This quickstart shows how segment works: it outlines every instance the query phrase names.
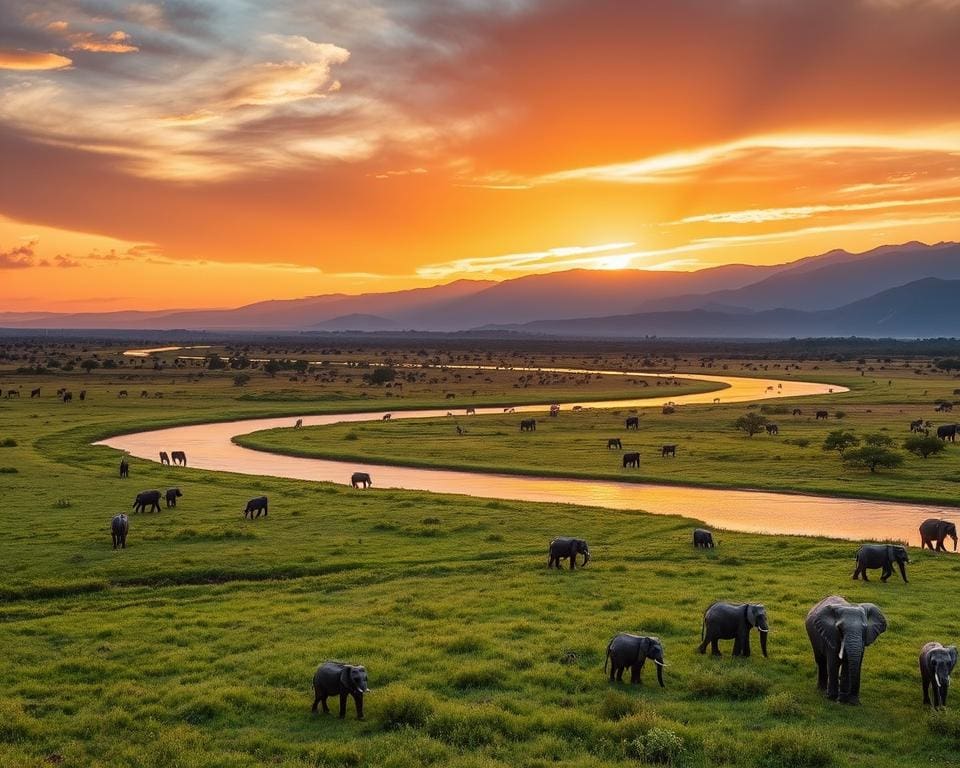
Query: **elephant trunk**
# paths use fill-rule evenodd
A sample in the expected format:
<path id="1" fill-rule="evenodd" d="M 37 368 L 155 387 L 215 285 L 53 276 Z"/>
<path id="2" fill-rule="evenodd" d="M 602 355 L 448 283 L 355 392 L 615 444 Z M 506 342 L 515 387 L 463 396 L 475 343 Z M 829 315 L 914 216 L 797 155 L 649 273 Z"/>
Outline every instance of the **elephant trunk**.
<path id="1" fill-rule="evenodd" d="M 958 538 L 956 535 L 952 537 L 953 539 L 953 551 L 957 551 Z"/>
<path id="2" fill-rule="evenodd" d="M 583 552 L 584 559 L 583 566 L 585 566 L 589 563 L 590 559 L 590 553 L 588 549 Z"/>
<path id="3" fill-rule="evenodd" d="M 663 663 L 655 660 L 656 667 L 657 671 L 657 679 L 660 687 L 665 687 L 663 679 Z"/>
<path id="4" fill-rule="evenodd" d="M 859 704 L 860 674 L 864 651 L 862 639 L 854 635 L 844 638 L 844 654 L 841 664 L 842 673 L 839 682 L 839 701 L 850 704 Z"/>
<path id="5" fill-rule="evenodd" d="M 767 646 L 768 630 L 764 628 L 758 628 L 759 630 L 760 645 L 762 654 L 766 658 L 768 655 L 767 650 Z"/>

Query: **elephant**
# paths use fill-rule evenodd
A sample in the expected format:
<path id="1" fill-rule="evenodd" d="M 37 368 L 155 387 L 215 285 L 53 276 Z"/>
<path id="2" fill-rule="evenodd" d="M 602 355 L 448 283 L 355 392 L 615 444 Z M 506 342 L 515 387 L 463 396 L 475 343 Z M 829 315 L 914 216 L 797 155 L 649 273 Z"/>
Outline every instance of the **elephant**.
<path id="1" fill-rule="evenodd" d="M 910 422 L 909 429 L 910 432 L 915 433 L 924 432 L 924 419 L 918 419 Z"/>
<path id="2" fill-rule="evenodd" d="M 79 394 L 79 397 L 80 401 L 85 401 L 86 397 L 86 390 L 81 390 Z"/>
<path id="3" fill-rule="evenodd" d="M 113 549 L 120 548 L 125 548 L 127 535 L 129 530 L 129 522 L 127 514 L 118 514 L 113 517 L 111 523 L 111 528 Z"/>
<path id="4" fill-rule="evenodd" d="M 303 424 L 303 420 L 302 418 L 298 418 L 295 423 L 294 428 L 297 429 L 302 428 Z"/>
<path id="5" fill-rule="evenodd" d="M 937 427 L 936 436 L 942 440 L 952 442 L 954 442 L 957 434 L 957 424 L 951 424 L 949 425 L 942 425 Z"/>
<path id="6" fill-rule="evenodd" d="M 622 464 L 623 468 L 632 467 L 640 468 L 640 456 L 639 452 L 630 452 L 628 453 L 624 453 L 622 459 Z"/>
<path id="7" fill-rule="evenodd" d="M 247 502 L 244 514 L 245 519 L 248 515 L 252 519 L 261 515 L 268 516 L 268 497 L 264 496 L 251 499 Z"/>
<path id="8" fill-rule="evenodd" d="M 777 423 L 773 423 L 765 425 L 766 431 L 768 435 L 779 435 L 779 427 Z"/>
<path id="9" fill-rule="evenodd" d="M 127 398 L 128 396 L 128 391 L 126 390 L 122 390 L 118 392 L 118 398 Z"/>
<path id="10" fill-rule="evenodd" d="M 923 693 L 923 703 L 928 705 L 932 703 L 934 708 L 946 707 L 951 673 L 957 662 L 958 655 L 956 646 L 945 647 L 941 644 L 936 642 L 929 642 L 922 647 L 919 657 L 919 663 Z M 933 701 L 931 702 L 929 691 L 932 682 L 933 686 Z"/>
<path id="11" fill-rule="evenodd" d="M 351 484 L 354 489 L 361 485 L 365 489 L 373 485 L 370 475 L 364 472 L 354 472 L 351 477 Z"/>
<path id="12" fill-rule="evenodd" d="M 699 528 L 694 530 L 693 535 L 693 544 L 695 548 L 714 548 L 715 545 L 712 534 L 709 530 Z"/>
<path id="13" fill-rule="evenodd" d="M 590 561 L 590 554 L 588 545 L 585 540 L 571 537 L 557 537 L 550 542 L 548 556 L 548 569 L 555 565 L 557 569 L 561 568 L 560 560 L 570 559 L 570 570 L 576 569 L 576 556 L 581 553 L 584 558 L 583 566 L 585 567 Z"/>
<path id="14" fill-rule="evenodd" d="M 161 465 L 170 465 L 171 463 L 170 458 L 167 452 L 161 451 L 159 455 Z"/>
<path id="15" fill-rule="evenodd" d="M 607 440 L 607 448 L 611 449 L 615 448 L 616 449 L 622 450 L 622 443 L 620 438 L 613 438 Z"/>
<path id="16" fill-rule="evenodd" d="M 676 457 L 677 444 L 672 445 L 663 445 L 661 449 L 661 457 L 665 457 L 669 456 Z"/>
<path id="17" fill-rule="evenodd" d="M 65 403 L 71 402 L 73 398 L 73 393 L 69 391 L 65 391 L 62 397 L 62 402 Z"/>
<path id="18" fill-rule="evenodd" d="M 625 419 L 625 428 L 628 430 L 632 429 L 639 430 L 639 417 L 635 416 L 632 416 Z"/>
<path id="19" fill-rule="evenodd" d="M 120 476 L 122 478 L 127 478 L 129 475 L 129 464 L 126 459 L 121 459 L 119 470 Z"/>
<path id="20" fill-rule="evenodd" d="M 878 607 L 871 603 L 851 604 L 842 597 L 834 595 L 824 598 L 809 611 L 805 621 L 806 630 L 810 640 L 818 670 L 818 688 L 831 700 L 854 705 L 859 704 L 861 669 L 865 648 L 873 643 L 887 628 L 886 619 Z"/>
<path id="21" fill-rule="evenodd" d="M 604 669 L 605 674 L 610 663 L 610 682 L 622 682 L 623 671 L 629 666 L 631 670 L 631 684 L 641 683 L 641 673 L 646 660 L 651 658 L 657 666 L 657 677 L 660 687 L 664 687 L 662 668 L 665 666 L 663 645 L 658 637 L 643 636 L 626 633 L 618 633 L 607 645 Z"/>
<path id="22" fill-rule="evenodd" d="M 476 411 L 474 407 L 470 407 L 466 408 L 465 413 L 467 415 L 475 415 Z"/>
<path id="23" fill-rule="evenodd" d="M 868 581 L 866 569 L 882 568 L 881 581 L 886 582 L 893 572 L 894 563 L 898 566 L 904 583 L 908 583 L 904 565 L 910 562 L 909 555 L 905 547 L 899 545 L 881 544 L 870 544 L 861 546 L 856 555 L 857 564 L 853 573 L 852 578 L 856 580 L 862 575 L 864 581 Z"/>
<path id="24" fill-rule="evenodd" d="M 827 420 L 829 417 L 829 413 L 826 411 L 820 410 L 815 413 L 815 420 Z"/>
<path id="25" fill-rule="evenodd" d="M 919 529 L 922 541 L 921 548 L 928 547 L 932 550 L 941 551 L 946 551 L 944 545 L 944 541 L 947 536 L 953 538 L 953 550 L 957 552 L 958 537 L 956 524 L 950 521 L 932 518 L 922 521 Z M 932 544 L 936 540 L 936 549 Z"/>
<path id="26" fill-rule="evenodd" d="M 328 660 L 319 666 L 313 678 L 315 697 L 311 711 L 316 714 L 318 705 L 322 704 L 322 711 L 328 714 L 327 698 L 332 695 L 338 695 L 340 700 L 339 718 L 344 720 L 346 713 L 347 697 L 351 695 L 354 701 L 358 720 L 363 720 L 363 695 L 370 691 L 365 667 Z"/>
<path id="27" fill-rule="evenodd" d="M 535 419 L 523 419 L 520 423 L 520 432 L 531 431 L 536 431 L 536 425 L 537 423 Z"/>
<path id="28" fill-rule="evenodd" d="M 750 630 L 755 627 L 759 632 L 762 656 L 767 657 L 767 638 L 769 627 L 765 607 L 761 604 L 735 604 L 723 602 L 714 602 L 704 613 L 699 653 L 704 654 L 709 643 L 712 647 L 712 655 L 721 655 L 718 645 L 718 640 L 734 640 L 733 655 L 749 657 L 751 653 L 750 644 Z"/>
<path id="29" fill-rule="evenodd" d="M 35 398 L 35 397 L 39 398 L 41 394 L 41 388 L 31 389 L 31 399 Z"/>
<path id="30" fill-rule="evenodd" d="M 187 460 L 185 452 L 181 451 L 173 451 L 170 455 L 174 465 L 178 465 L 187 466 Z"/>
<path id="31" fill-rule="evenodd" d="M 798 408 L 794 408 L 792 412 L 793 417 L 794 416 L 801 416 L 802 414 L 802 410 Z"/>
<path id="32" fill-rule="evenodd" d="M 166 490 L 165 495 L 165 499 L 167 508 L 173 507 L 177 507 L 177 498 L 182 497 L 182 491 L 178 488 L 171 488 Z"/>
<path id="33" fill-rule="evenodd" d="M 160 503 L 161 494 L 159 490 L 149 490 L 137 494 L 133 507 L 135 512 L 142 512 L 146 511 L 146 507 L 150 506 L 150 511 L 161 512 Z"/>
<path id="34" fill-rule="evenodd" d="M 142 390 L 140 394 L 140 398 L 142 399 L 150 397 L 149 396 L 149 392 L 148 394 L 147 390 Z"/>
<path id="35" fill-rule="evenodd" d="M 386 413 L 382 416 L 381 421 L 386 421 L 391 419 L 392 415 L 391 413 Z"/>

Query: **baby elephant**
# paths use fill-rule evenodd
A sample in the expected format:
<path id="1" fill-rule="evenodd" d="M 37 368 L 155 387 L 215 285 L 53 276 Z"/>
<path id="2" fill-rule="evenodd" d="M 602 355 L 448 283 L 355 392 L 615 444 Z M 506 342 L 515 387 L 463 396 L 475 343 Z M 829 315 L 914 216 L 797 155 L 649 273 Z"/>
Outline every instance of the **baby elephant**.
<path id="1" fill-rule="evenodd" d="M 893 572 L 893 565 L 896 564 L 899 568 L 903 581 L 907 583 L 905 564 L 910 562 L 908 553 L 905 547 L 898 545 L 871 544 L 861 546 L 856 555 L 856 566 L 852 576 L 855 581 L 862 575 L 864 581 L 868 581 L 866 569 L 882 568 L 881 581 L 886 582 Z"/>
<path id="2" fill-rule="evenodd" d="M 946 707 L 950 679 L 950 675 L 957 662 L 958 653 L 955 646 L 944 647 L 941 643 L 929 642 L 922 647 L 919 658 L 919 662 L 923 692 L 923 704 L 931 704 L 929 689 L 933 683 L 933 699 L 932 704 L 935 708 Z"/>
<path id="3" fill-rule="evenodd" d="M 261 512 L 264 516 L 268 516 L 268 497 L 262 496 L 248 500 L 244 513 L 244 518 L 248 517 L 252 519 L 261 515 Z"/>
<path id="4" fill-rule="evenodd" d="M 112 518 L 111 527 L 113 549 L 119 548 L 125 548 L 126 539 L 129 529 L 129 523 L 127 514 L 118 514 Z"/>
<path id="5" fill-rule="evenodd" d="M 328 714 L 327 697 L 333 695 L 340 695 L 339 719 L 345 718 L 348 694 L 354 699 L 358 719 L 363 720 L 363 694 L 369 691 L 365 667 L 330 661 L 320 665 L 314 676 L 313 682 L 315 694 L 312 710 L 316 714 L 318 704 L 322 704 L 322 711 Z"/>
<path id="6" fill-rule="evenodd" d="M 703 529 L 695 529 L 693 533 L 693 544 L 695 548 L 714 548 L 715 546 L 712 534 L 709 530 Z"/>
<path id="7" fill-rule="evenodd" d="M 177 498 L 182 497 L 182 493 L 179 488 L 166 489 L 165 496 L 166 505 L 168 508 L 177 506 Z"/>
<path id="8" fill-rule="evenodd" d="M 585 540 L 569 537 L 557 537 L 550 542 L 548 557 L 548 569 L 555 565 L 557 569 L 561 568 L 561 560 L 570 559 L 570 570 L 576 569 L 576 556 L 581 553 L 584 557 L 583 566 L 587 565 L 590 559 L 589 547 Z"/>
<path id="9" fill-rule="evenodd" d="M 698 649 L 701 654 L 705 653 L 707 645 L 712 644 L 712 655 L 721 655 L 718 644 L 719 640 L 734 639 L 733 656 L 750 657 L 750 631 L 755 627 L 760 635 L 760 645 L 763 656 L 767 657 L 767 636 L 769 629 L 765 607 L 761 604 L 736 604 L 721 602 L 715 602 L 707 609 L 704 615 L 702 629 L 702 641 Z"/>
<path id="10" fill-rule="evenodd" d="M 620 633 L 611 640 L 607 648 L 604 670 L 606 674 L 608 662 L 610 666 L 610 681 L 622 682 L 623 672 L 628 666 L 631 670 L 631 684 L 636 684 L 640 682 L 642 669 L 647 658 L 652 659 L 657 666 L 657 677 L 660 686 L 665 688 L 661 669 L 665 666 L 663 646 L 659 638 L 635 635 L 627 633 Z"/>

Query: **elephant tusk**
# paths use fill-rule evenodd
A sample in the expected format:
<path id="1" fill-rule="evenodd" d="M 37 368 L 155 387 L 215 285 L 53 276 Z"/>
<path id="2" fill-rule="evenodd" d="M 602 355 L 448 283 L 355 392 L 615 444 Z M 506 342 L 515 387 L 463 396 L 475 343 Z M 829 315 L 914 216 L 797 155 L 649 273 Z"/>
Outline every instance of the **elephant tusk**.
<path id="1" fill-rule="evenodd" d="M 938 674 L 936 672 L 935 674 L 935 678 L 936 684 L 938 688 L 941 687 L 941 682 Z"/>
<path id="2" fill-rule="evenodd" d="M 758 632 L 765 633 L 769 633 L 770 631 L 769 629 L 765 629 L 757 628 L 758 630 Z"/>
<path id="3" fill-rule="evenodd" d="M 844 655 L 844 652 L 845 640 L 842 640 L 841 645 L 839 651 L 839 658 L 842 659 Z"/>
<path id="4" fill-rule="evenodd" d="M 654 660 L 654 663 L 662 667 L 664 667 L 669 666 L 664 662 Z"/>

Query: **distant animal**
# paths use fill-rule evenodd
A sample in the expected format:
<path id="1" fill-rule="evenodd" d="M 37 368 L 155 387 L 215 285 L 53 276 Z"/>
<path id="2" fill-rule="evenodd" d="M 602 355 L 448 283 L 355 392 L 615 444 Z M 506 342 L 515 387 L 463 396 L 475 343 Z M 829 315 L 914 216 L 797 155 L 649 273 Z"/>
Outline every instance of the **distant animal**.
<path id="1" fill-rule="evenodd" d="M 294 428 L 297 429 L 302 428 L 303 424 L 303 420 L 302 418 L 298 418 L 295 423 Z"/>
<path id="2" fill-rule="evenodd" d="M 794 416 L 798 416 L 802 415 L 802 410 L 798 408 L 794 408 L 792 412 L 793 417 Z"/>
<path id="3" fill-rule="evenodd" d="M 58 398 L 62 398 L 63 394 L 67 391 L 65 387 L 62 387 L 57 390 L 56 394 Z"/>
<path id="4" fill-rule="evenodd" d="M 956 524 L 952 521 L 931 518 L 922 522 L 919 529 L 921 540 L 921 549 L 927 546 L 930 550 L 945 551 L 944 541 L 947 536 L 953 538 L 953 551 L 957 550 L 958 537 Z M 936 541 L 936 547 L 932 544 Z"/>
<path id="5" fill-rule="evenodd" d="M 246 505 L 244 513 L 245 518 L 249 516 L 250 519 L 258 517 L 262 514 L 267 517 L 268 513 L 268 497 L 264 496 L 260 496 L 249 500 Z"/>
<path id="6" fill-rule="evenodd" d="M 140 394 L 141 399 L 149 397 L 149 395 L 147 391 L 146 390 L 142 390 Z"/>
<path id="7" fill-rule="evenodd" d="M 672 445 L 663 445 L 661 449 L 661 457 L 665 457 L 669 456 L 676 457 L 677 444 Z"/>
<path id="8" fill-rule="evenodd" d="M 630 452 L 628 453 L 624 453 L 622 457 L 622 467 L 625 468 L 631 467 L 640 468 L 640 452 Z"/>
<path id="9" fill-rule="evenodd" d="M 351 484 L 353 488 L 357 488 L 361 486 L 365 489 L 373 485 L 369 473 L 361 472 L 354 472 L 351 477 Z"/>
<path id="10" fill-rule="evenodd" d="M 171 465 L 170 458 L 167 452 L 161 451 L 159 455 L 161 465 Z"/>
<path id="11" fill-rule="evenodd" d="M 882 568 L 881 581 L 886 582 L 893 572 L 894 563 L 898 566 L 904 583 L 908 582 L 904 565 L 910 562 L 909 555 L 905 547 L 899 545 L 885 544 L 867 544 L 860 547 L 856 554 L 856 565 L 852 578 L 856 581 L 861 575 L 864 581 L 868 581 L 866 569 Z"/>
<path id="12" fill-rule="evenodd" d="M 715 546 L 714 540 L 712 534 L 709 530 L 699 528 L 694 530 L 693 535 L 693 544 L 695 548 L 714 548 Z"/>
<path id="13" fill-rule="evenodd" d="M 154 393 L 154 397 L 157 398 L 161 398 L 163 397 L 163 393 L 158 391 Z"/>
<path id="14" fill-rule="evenodd" d="M 639 417 L 634 416 L 632 417 L 627 417 L 625 421 L 625 427 L 628 431 L 630 429 L 639 430 Z"/>
<path id="15" fill-rule="evenodd" d="M 137 494 L 133 506 L 134 512 L 145 512 L 148 505 L 151 512 L 155 511 L 159 513 L 161 511 L 160 504 L 161 494 L 159 490 L 142 491 Z"/>
<path id="16" fill-rule="evenodd" d="M 722 602 L 714 602 L 706 611 L 703 618 L 701 638 L 699 653 L 704 654 L 709 643 L 712 647 L 712 655 L 720 655 L 718 640 L 734 640 L 732 655 L 750 657 L 750 630 L 754 628 L 758 630 L 762 655 L 767 656 L 767 638 L 769 627 L 765 607 L 761 604 L 737 604 Z"/>
<path id="17" fill-rule="evenodd" d="M 456 425 L 456 431 L 459 436 L 461 436 L 465 434 L 465 430 L 459 425 Z"/>
<path id="18" fill-rule="evenodd" d="M 817 420 L 821 420 L 821 419 L 825 420 L 829 418 L 829 413 L 826 411 L 820 410 L 816 411 L 815 418 Z"/>
<path id="19" fill-rule="evenodd" d="M 520 432 L 531 431 L 536 431 L 537 423 L 535 419 L 523 419 L 520 423 Z"/>
<path id="20" fill-rule="evenodd" d="M 909 431 L 917 433 L 924 431 L 924 419 L 918 419 L 910 422 Z"/>
<path id="21" fill-rule="evenodd" d="M 607 448 L 610 449 L 614 448 L 622 450 L 622 443 L 620 438 L 613 438 L 607 440 Z"/>
<path id="22" fill-rule="evenodd" d="M 610 682 L 622 682 L 623 671 L 629 667 L 631 671 L 630 684 L 637 684 L 641 683 L 641 673 L 647 658 L 653 660 L 657 667 L 657 677 L 660 687 L 664 687 L 662 668 L 665 666 L 663 645 L 659 638 L 625 633 L 618 633 L 607 645 L 604 669 L 605 674 L 610 663 Z"/>
<path id="23" fill-rule="evenodd" d="M 714 405 L 715 404 L 719 404 L 721 401 L 719 397 L 715 397 L 713 400 Z"/>
<path id="24" fill-rule="evenodd" d="M 455 399 L 456 395 L 456 394 L 451 392 L 446 394 L 446 399 Z"/>
<path id="25" fill-rule="evenodd" d="M 113 517 L 111 523 L 111 529 L 113 549 L 121 548 L 125 548 L 126 540 L 129 529 L 129 523 L 127 514 L 118 514 Z"/>
<path id="26" fill-rule="evenodd" d="M 579 553 L 583 555 L 583 566 L 587 565 L 590 559 L 589 547 L 585 540 L 571 537 L 556 537 L 550 542 L 548 550 L 548 568 L 555 567 L 560 570 L 561 566 L 560 560 L 570 559 L 570 570 L 574 570 L 576 566 L 576 558 Z"/>
<path id="27" fill-rule="evenodd" d="M 71 402 L 73 398 L 73 392 L 67 391 L 62 394 L 62 402 L 65 403 Z"/>
<path id="28" fill-rule="evenodd" d="M 170 455 L 174 465 L 178 465 L 187 466 L 187 460 L 185 452 L 181 451 L 173 451 Z"/>
<path id="29" fill-rule="evenodd" d="M 37 387 L 39 388 L 33 389 L 31 391 L 31 399 L 36 397 L 40 397 L 41 392 L 41 388 Z"/>
<path id="30" fill-rule="evenodd" d="M 356 706 L 357 719 L 363 720 L 363 695 L 369 691 L 367 672 L 364 666 L 356 666 L 333 661 L 329 661 L 320 665 L 313 678 L 315 697 L 312 707 L 312 712 L 316 713 L 318 704 L 322 705 L 322 712 L 328 713 L 327 697 L 332 696 L 339 696 L 339 719 L 345 718 L 348 695 L 352 697 Z"/>
<path id="31" fill-rule="evenodd" d="M 955 442 L 958 426 L 957 424 L 952 424 L 948 425 L 944 425 L 937 427 L 937 437 L 944 441 Z"/>
<path id="32" fill-rule="evenodd" d="M 579 411 L 583 410 L 583 406 L 579 405 L 576 405 L 572 407 L 572 411 Z"/>
<path id="33" fill-rule="evenodd" d="M 777 424 L 773 423 L 765 425 L 766 431 L 768 435 L 779 435 L 779 428 Z"/>
<path id="34" fill-rule="evenodd" d="M 871 603 L 851 604 L 842 597 L 834 595 L 823 599 L 809 611 L 805 621 L 806 630 L 809 637 L 818 671 L 817 685 L 821 691 L 825 691 L 828 699 L 854 705 L 859 704 L 861 669 L 865 648 L 872 644 L 887 628 L 887 622 L 884 615 L 876 605 Z"/>
<path id="35" fill-rule="evenodd" d="M 949 688 L 950 676 L 957 662 L 958 654 L 956 646 L 945 647 L 939 642 L 929 642 L 922 647 L 919 657 L 919 663 L 923 693 L 923 703 L 937 708 L 946 707 Z M 931 685 L 933 689 L 933 699 L 932 702 L 929 693 Z"/>
<path id="36" fill-rule="evenodd" d="M 127 390 L 122 390 L 118 392 L 118 398 L 127 398 L 128 394 Z"/>
<path id="37" fill-rule="evenodd" d="M 86 397 L 86 390 L 81 390 L 79 394 L 79 398 L 81 401 L 85 401 Z"/>
<path id="38" fill-rule="evenodd" d="M 549 415 L 552 417 L 558 417 L 560 410 L 560 406 L 556 404 L 550 405 Z"/>
<path id="39" fill-rule="evenodd" d="M 476 410 L 472 407 L 468 407 L 465 411 L 466 415 L 474 415 L 476 414 Z"/>
<path id="40" fill-rule="evenodd" d="M 940 412 L 949 412 L 953 410 L 953 404 L 946 402 L 942 402 L 935 407 L 935 411 Z"/>
<path id="41" fill-rule="evenodd" d="M 15 389 L 8 389 L 6 393 L 6 398 L 8 399 L 13 397 L 20 398 L 20 394 L 19 390 Z"/>
<path id="42" fill-rule="evenodd" d="M 119 472 L 121 478 L 127 478 L 129 475 L 129 464 L 125 458 L 122 458 L 120 463 Z"/>
<path id="43" fill-rule="evenodd" d="M 386 421 L 391 419 L 392 415 L 391 413 L 385 413 L 382 417 L 381 421 Z"/>
<path id="44" fill-rule="evenodd" d="M 166 490 L 165 494 L 166 508 L 177 507 L 177 498 L 182 497 L 182 491 L 178 488 L 171 488 Z"/>

